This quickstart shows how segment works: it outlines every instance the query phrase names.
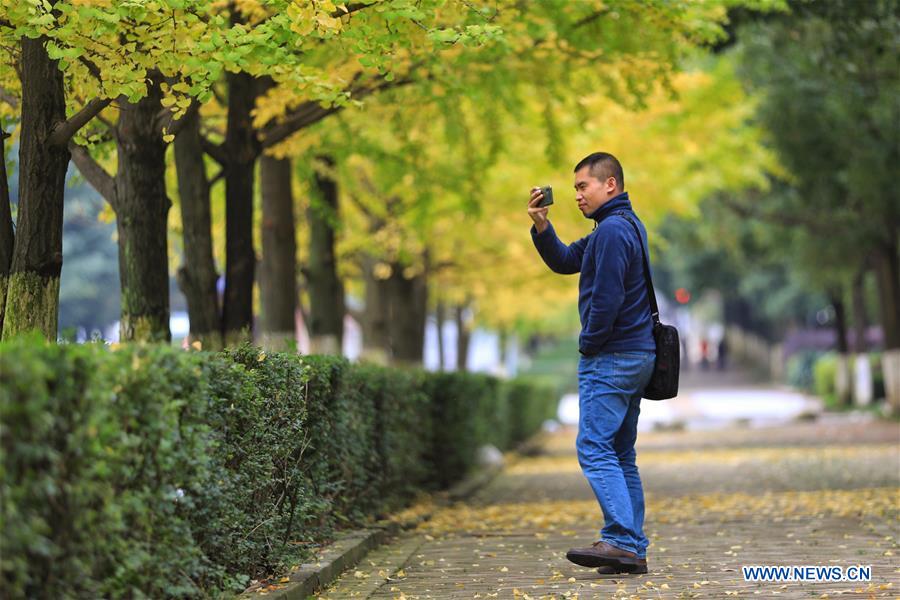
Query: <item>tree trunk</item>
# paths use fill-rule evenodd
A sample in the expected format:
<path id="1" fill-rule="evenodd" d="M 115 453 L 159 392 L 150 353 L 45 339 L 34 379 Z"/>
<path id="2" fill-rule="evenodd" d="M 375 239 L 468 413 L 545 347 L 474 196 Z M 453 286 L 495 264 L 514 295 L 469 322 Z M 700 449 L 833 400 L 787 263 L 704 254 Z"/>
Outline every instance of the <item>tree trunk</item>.
<path id="1" fill-rule="evenodd" d="M 260 147 L 252 122 L 251 112 L 255 106 L 257 85 L 253 77 L 245 73 L 230 73 L 226 76 L 228 87 L 228 106 L 227 129 L 223 150 L 227 163 L 225 169 L 226 204 L 226 280 L 223 307 L 223 337 L 226 345 L 252 340 L 253 307 L 252 302 L 256 258 L 253 243 L 253 206 L 254 170 Z"/>
<path id="2" fill-rule="evenodd" d="M 885 350 L 882 356 L 882 370 L 884 377 L 886 398 L 894 414 L 900 414 L 900 309 L 900 258 L 895 235 L 893 244 L 886 244 L 880 248 L 876 257 L 876 273 L 878 284 L 880 304 L 881 322 L 884 334 Z"/>
<path id="3" fill-rule="evenodd" d="M 129 103 L 123 98 L 119 99 L 120 116 L 117 126 L 117 172 L 115 178 L 115 209 L 117 221 L 120 278 L 122 294 L 122 309 L 119 338 L 124 341 L 169 341 L 171 337 L 169 326 L 169 287 L 167 241 L 167 215 L 171 204 L 165 189 L 165 145 L 157 118 L 164 110 L 161 104 L 160 73 L 152 73 L 148 82 L 148 95 L 135 104 Z"/>
<path id="4" fill-rule="evenodd" d="M 261 327 L 264 347 L 280 350 L 288 349 L 296 339 L 295 326 L 295 316 L 297 305 L 296 246 L 291 174 L 291 161 L 287 158 L 280 159 L 264 155 L 260 158 L 260 172 L 262 203 L 262 257 L 260 269 Z"/>
<path id="5" fill-rule="evenodd" d="M 423 359 L 424 334 L 427 315 L 427 281 L 425 272 L 407 278 L 404 274 L 405 268 L 399 264 L 393 264 L 389 287 L 390 292 L 389 297 L 390 314 L 389 323 L 391 355 L 392 361 L 399 364 L 421 364 Z"/>
<path id="6" fill-rule="evenodd" d="M 838 288 L 830 292 L 831 302 L 835 312 L 835 320 L 834 324 L 836 335 L 836 343 L 838 355 L 837 360 L 837 367 L 835 375 L 835 387 L 838 404 L 843 405 L 849 404 L 851 397 L 851 383 L 849 349 L 847 334 L 845 306 L 842 297 L 842 290 Z"/>
<path id="7" fill-rule="evenodd" d="M 868 327 L 868 318 L 865 303 L 865 276 L 867 272 L 866 268 L 862 266 L 855 276 L 852 285 L 851 294 L 852 314 L 854 325 L 854 350 L 857 354 L 865 352 L 868 350 L 866 338 L 866 331 Z"/>
<path id="8" fill-rule="evenodd" d="M 221 319 L 217 290 L 218 275 L 213 256 L 213 243 L 211 229 L 210 185 L 207 178 L 200 133 L 200 119 L 197 111 L 190 111 L 183 118 L 187 120 L 174 142 L 174 149 L 183 228 L 184 261 L 177 274 L 178 283 L 187 300 L 190 325 L 190 342 L 199 341 L 203 348 L 214 350 L 222 348 Z"/>
<path id="9" fill-rule="evenodd" d="M 55 125 L 66 120 L 63 75 L 56 62 L 48 57 L 44 44 L 46 40 L 24 38 L 21 43 L 21 80 L 22 88 L 21 121 L 22 125 L 19 155 L 19 200 L 15 244 L 10 267 L 3 321 L 2 338 L 8 338 L 20 332 L 38 329 L 48 340 L 55 340 L 57 335 L 60 275 L 62 266 L 62 236 L 64 185 L 70 154 L 65 144 L 48 144 L 47 140 Z"/>
<path id="10" fill-rule="evenodd" d="M 337 353 L 341 352 L 343 336 L 343 324 L 345 309 L 343 284 L 338 275 L 335 248 L 335 227 L 338 220 L 338 195 L 337 184 L 329 174 L 316 172 L 315 185 L 319 193 L 313 198 L 308 211 L 308 219 L 310 230 L 310 254 L 307 279 L 310 298 L 310 315 L 309 330 L 313 351 Z M 328 168 L 335 163 L 329 158 L 320 158 Z"/>
<path id="11" fill-rule="evenodd" d="M 388 326 L 389 320 L 388 285 L 388 279 L 382 278 L 376 272 L 376 266 L 379 261 L 373 257 L 367 255 L 363 260 L 363 276 L 365 284 L 365 306 L 363 322 L 363 336 L 364 354 L 368 359 L 381 363 L 385 363 L 389 354 L 389 333 Z"/>
<path id="12" fill-rule="evenodd" d="M 6 302 L 6 294 L 10 269 L 13 253 L 15 237 L 11 211 L 11 203 L 5 161 L 5 139 L 10 136 L 4 131 L 0 129 L 0 332 L 2 332 L 4 311 Z"/>
<path id="13" fill-rule="evenodd" d="M 500 327 L 498 334 L 498 355 L 500 371 L 504 376 L 507 372 L 507 364 L 509 357 L 508 353 L 509 335 L 506 327 Z"/>
<path id="14" fill-rule="evenodd" d="M 455 312 L 455 318 L 457 330 L 457 363 L 456 367 L 458 371 L 466 371 L 469 346 L 471 332 L 468 314 L 468 308 L 466 304 L 456 305 Z"/>
<path id="15" fill-rule="evenodd" d="M 886 244 L 879 248 L 875 260 L 876 275 L 879 293 L 881 321 L 886 349 L 900 349 L 900 298 L 900 257 L 898 257 L 898 249 L 896 241 L 894 244 Z"/>
<path id="16" fill-rule="evenodd" d="M 437 337 L 438 355 L 438 370 L 443 372 L 445 363 L 444 335 L 443 334 L 443 324 L 446 319 L 446 310 L 443 301 L 439 300 L 437 303 L 435 316 Z"/>
<path id="17" fill-rule="evenodd" d="M 835 312 L 835 320 L 834 325 L 836 336 L 837 351 L 841 354 L 847 354 L 849 350 L 846 322 L 846 313 L 841 291 L 839 288 L 830 292 L 830 299 Z"/>

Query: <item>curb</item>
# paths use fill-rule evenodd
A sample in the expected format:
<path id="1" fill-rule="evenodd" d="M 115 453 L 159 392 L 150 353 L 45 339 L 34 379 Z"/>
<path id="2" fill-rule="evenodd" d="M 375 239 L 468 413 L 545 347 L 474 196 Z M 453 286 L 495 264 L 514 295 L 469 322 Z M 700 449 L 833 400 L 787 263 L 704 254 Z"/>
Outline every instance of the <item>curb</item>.
<path id="1" fill-rule="evenodd" d="M 282 587 L 270 590 L 265 587 L 251 588 L 235 596 L 235 600 L 246 600 L 263 596 L 272 600 L 304 600 L 335 581 L 347 570 L 355 566 L 370 552 L 403 531 L 411 529 L 430 519 L 433 511 L 404 522 L 384 520 L 369 528 L 349 531 L 338 535 L 335 541 L 319 550 L 319 560 L 314 563 L 303 563 L 284 576 L 290 580 L 274 584 Z M 468 498 L 495 478 L 504 469 L 503 464 L 484 468 L 467 477 L 447 490 L 436 494 L 434 505 L 438 508 Z"/>

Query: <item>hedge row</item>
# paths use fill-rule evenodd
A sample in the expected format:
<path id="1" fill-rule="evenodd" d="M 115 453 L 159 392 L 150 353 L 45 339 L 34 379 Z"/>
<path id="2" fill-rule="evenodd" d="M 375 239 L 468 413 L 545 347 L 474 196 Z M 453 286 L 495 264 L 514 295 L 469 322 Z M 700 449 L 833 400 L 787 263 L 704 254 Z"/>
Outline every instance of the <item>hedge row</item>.
<path id="1" fill-rule="evenodd" d="M 357 524 L 406 504 L 418 490 L 447 486 L 473 466 L 478 445 L 489 442 L 503 449 L 533 433 L 555 410 L 555 397 L 545 389 L 478 375 L 425 373 L 351 364 L 341 358 L 264 353 L 250 346 L 218 354 L 187 352 L 162 346 L 47 345 L 35 339 L 0 343 L 0 571 L 1 598 L 177 598 L 214 597 L 240 589 L 250 579 L 273 573 L 304 557 L 339 526 Z"/>

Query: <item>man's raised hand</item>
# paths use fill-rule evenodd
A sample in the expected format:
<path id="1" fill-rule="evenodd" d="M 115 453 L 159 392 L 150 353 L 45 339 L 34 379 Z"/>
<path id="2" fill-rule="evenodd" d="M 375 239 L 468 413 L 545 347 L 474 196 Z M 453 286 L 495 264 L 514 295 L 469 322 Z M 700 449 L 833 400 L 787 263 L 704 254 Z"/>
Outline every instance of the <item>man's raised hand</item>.
<path id="1" fill-rule="evenodd" d="M 537 206 L 544 197 L 543 192 L 539 186 L 531 189 L 531 195 L 528 204 L 528 213 L 535 225 L 537 232 L 542 233 L 549 225 L 548 216 L 549 206 L 545 207 L 539 207 Z"/>

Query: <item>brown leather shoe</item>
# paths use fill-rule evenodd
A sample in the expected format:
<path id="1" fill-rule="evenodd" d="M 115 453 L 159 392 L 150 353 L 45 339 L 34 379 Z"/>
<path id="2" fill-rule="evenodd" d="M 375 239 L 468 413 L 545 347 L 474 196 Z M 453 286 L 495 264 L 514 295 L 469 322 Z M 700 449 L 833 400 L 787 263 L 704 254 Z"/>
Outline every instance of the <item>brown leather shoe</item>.
<path id="1" fill-rule="evenodd" d="M 572 549 L 567 552 L 566 558 L 577 565 L 591 568 L 603 566 L 620 567 L 635 567 L 642 560 L 646 563 L 646 559 L 639 559 L 636 554 L 615 547 L 601 540 L 594 543 L 589 547 Z"/>
<path id="2" fill-rule="evenodd" d="M 596 569 L 598 573 L 604 575 L 627 574 L 648 574 L 648 569 L 646 559 L 642 559 L 638 558 L 638 564 L 634 565 L 611 566 L 607 565 L 601 566 Z"/>

